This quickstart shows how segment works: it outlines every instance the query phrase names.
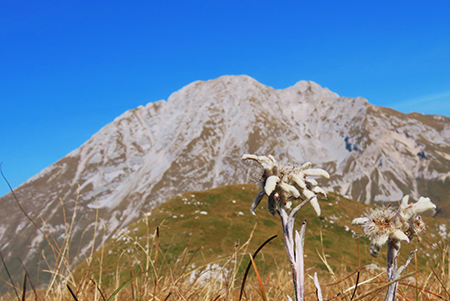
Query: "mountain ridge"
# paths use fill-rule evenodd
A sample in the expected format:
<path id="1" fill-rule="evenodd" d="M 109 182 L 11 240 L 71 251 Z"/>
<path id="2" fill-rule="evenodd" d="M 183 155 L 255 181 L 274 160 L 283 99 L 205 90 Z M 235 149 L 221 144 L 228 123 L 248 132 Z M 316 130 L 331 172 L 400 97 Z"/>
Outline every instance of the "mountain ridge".
<path id="1" fill-rule="evenodd" d="M 64 235 L 63 206 L 68 213 L 78 206 L 77 221 L 75 228 L 74 241 L 79 241 L 80 251 L 73 257 L 80 261 L 94 243 L 88 238 L 95 231 L 105 231 L 106 235 L 97 239 L 94 245 L 99 245 L 114 233 L 115 229 L 124 227 L 167 199 L 186 191 L 203 190 L 226 185 L 256 181 L 255 172 L 239 160 L 243 153 L 272 154 L 280 161 L 297 165 L 310 161 L 329 172 L 332 178 L 320 184 L 327 190 L 367 203 L 374 201 L 397 201 L 406 193 L 417 199 L 421 195 L 430 196 L 439 207 L 438 215 L 450 217 L 449 197 L 450 177 L 450 119 L 437 115 L 404 114 L 393 110 L 372 105 L 363 98 L 340 97 L 335 93 L 312 82 L 301 81 L 290 87 L 278 90 L 264 85 L 247 76 L 224 76 L 214 80 L 194 82 L 172 94 L 166 101 L 162 100 L 127 111 L 91 137 L 88 141 L 17 188 L 16 193 L 27 213 L 35 220 L 43 217 L 49 230 L 58 238 Z M 10 194 L 0 198 L 6 209 L 0 213 L 0 242 L 9 263 L 16 252 L 26 250 L 25 263 L 36 262 L 45 244 L 43 235 L 32 226 L 19 211 L 12 197 Z M 97 214 L 108 226 L 95 226 Z"/>

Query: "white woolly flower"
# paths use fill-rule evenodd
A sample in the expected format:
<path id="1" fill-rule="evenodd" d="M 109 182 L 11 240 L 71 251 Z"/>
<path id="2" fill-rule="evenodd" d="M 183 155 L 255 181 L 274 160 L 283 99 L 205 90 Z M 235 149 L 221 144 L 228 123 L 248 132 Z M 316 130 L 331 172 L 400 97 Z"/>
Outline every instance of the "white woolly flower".
<path id="1" fill-rule="evenodd" d="M 257 195 L 250 209 L 251 213 L 255 215 L 255 210 L 261 201 L 264 195 L 268 195 L 268 207 L 271 214 L 275 214 L 278 206 L 277 201 L 281 201 L 289 209 L 293 200 L 305 200 L 312 197 L 310 202 L 318 216 L 321 212 L 318 202 L 317 195 L 327 196 L 325 192 L 318 184 L 316 180 L 309 177 L 321 177 L 330 178 L 329 174 L 324 170 L 320 169 L 311 169 L 311 163 L 307 162 L 302 167 L 297 168 L 287 165 L 281 165 L 275 160 L 273 156 L 259 156 L 246 154 L 241 158 L 244 160 L 252 160 L 258 162 L 263 168 L 263 173 L 260 180 L 262 188 L 261 192 Z"/>
<path id="2" fill-rule="evenodd" d="M 352 225 L 360 225 L 363 229 L 364 235 L 370 239 L 370 254 L 374 257 L 378 257 L 381 247 L 389 240 L 393 242 L 397 249 L 399 249 L 401 241 L 409 242 L 426 228 L 419 214 L 437 207 L 427 198 L 421 197 L 418 202 L 412 204 L 408 204 L 409 196 L 404 196 L 398 209 L 390 207 L 382 209 L 374 209 L 368 212 L 365 217 L 356 218 L 352 221 Z"/>

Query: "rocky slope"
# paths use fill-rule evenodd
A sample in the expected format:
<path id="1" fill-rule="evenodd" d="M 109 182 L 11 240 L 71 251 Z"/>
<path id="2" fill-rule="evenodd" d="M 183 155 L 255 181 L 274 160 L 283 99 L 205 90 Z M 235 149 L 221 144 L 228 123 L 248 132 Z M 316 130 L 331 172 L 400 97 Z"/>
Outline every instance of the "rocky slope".
<path id="1" fill-rule="evenodd" d="M 331 179 L 321 183 L 324 188 L 366 203 L 377 201 L 397 201 L 404 194 L 411 194 L 415 200 L 421 195 L 430 196 L 439 207 L 437 215 L 450 217 L 450 119 L 443 116 L 399 113 L 393 110 L 372 105 L 362 98 L 342 97 L 312 82 L 301 81 L 289 88 L 278 90 L 263 85 L 248 76 L 225 76 L 208 82 L 195 82 L 172 94 L 167 101 L 158 101 L 126 112 L 104 127 L 83 145 L 30 179 L 15 191 L 27 214 L 41 226 L 44 232 L 49 231 L 57 241 L 62 241 L 70 224 L 73 208 L 77 205 L 71 254 L 76 260 L 83 259 L 92 246 L 94 230 L 98 234 L 95 246 L 112 235 L 116 228 L 122 228 L 165 200 L 185 191 L 202 190 L 229 184 L 255 182 L 256 173 L 240 160 L 242 153 L 271 154 L 281 161 L 300 164 L 308 160 L 330 172 Z M 51 253 L 42 233 L 34 227 L 19 209 L 9 193 L 0 199 L 4 208 L 0 213 L 0 243 L 9 268 L 21 275 L 21 266 L 15 258 L 19 256 L 33 273 L 43 249 L 48 259 Z M 40 216 L 46 221 L 45 226 L 40 220 Z"/>

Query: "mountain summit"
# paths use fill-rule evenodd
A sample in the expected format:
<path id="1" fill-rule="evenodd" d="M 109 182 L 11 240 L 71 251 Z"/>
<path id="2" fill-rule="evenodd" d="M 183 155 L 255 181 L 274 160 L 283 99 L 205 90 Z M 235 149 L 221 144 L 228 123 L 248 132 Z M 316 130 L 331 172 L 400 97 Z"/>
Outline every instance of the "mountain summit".
<path id="1" fill-rule="evenodd" d="M 298 165 L 310 161 L 329 172 L 332 178 L 320 185 L 326 189 L 366 203 L 377 201 L 398 201 L 406 193 L 417 199 L 421 195 L 429 196 L 438 206 L 438 215 L 450 217 L 449 195 L 450 179 L 450 118 L 435 115 L 407 114 L 369 104 L 365 99 L 342 97 L 312 82 L 301 81 L 289 88 L 278 90 L 266 86 L 247 76 L 224 76 L 214 80 L 195 82 L 172 94 L 167 101 L 157 101 L 126 112 L 107 125 L 80 147 L 33 177 L 16 189 L 18 199 L 31 218 L 39 223 L 41 215 L 46 222 L 45 228 L 51 231 L 56 240 L 64 238 L 66 226 L 63 211 L 71 212 L 77 203 L 73 240 L 78 250 L 74 257 L 80 260 L 92 248 L 94 230 L 105 235 L 97 236 L 97 246 L 115 231 L 138 219 L 141 214 L 170 198 L 185 191 L 202 190 L 225 185 L 255 181 L 254 175 L 240 159 L 243 153 L 263 155 L 271 154 L 280 161 Z M 29 265 L 38 261 L 42 249 L 48 250 L 44 237 L 20 211 L 11 194 L 0 198 L 4 208 L 0 213 L 0 240 L 2 251 L 12 269 L 22 273 L 19 263 L 12 259 L 20 254 L 22 261 Z M 96 215 L 106 223 L 96 223 Z"/>

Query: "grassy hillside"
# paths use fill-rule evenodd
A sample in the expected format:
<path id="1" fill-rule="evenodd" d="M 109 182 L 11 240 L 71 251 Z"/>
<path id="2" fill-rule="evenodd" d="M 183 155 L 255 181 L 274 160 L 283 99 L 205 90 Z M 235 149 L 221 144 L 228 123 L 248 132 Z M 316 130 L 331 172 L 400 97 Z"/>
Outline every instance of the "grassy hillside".
<path id="1" fill-rule="evenodd" d="M 264 200 L 256 212 L 257 216 L 250 215 L 249 208 L 257 192 L 255 185 L 233 185 L 205 191 L 185 193 L 166 202 L 152 211 L 143 215 L 142 219 L 120 232 L 89 259 L 77 267 L 75 275 L 77 279 L 92 279 L 103 287 L 114 287 L 142 271 L 151 270 L 145 274 L 147 280 L 154 285 L 167 278 L 188 283 L 196 282 L 198 278 L 208 270 L 210 278 L 214 269 L 219 271 L 220 277 L 231 277 L 226 273 L 233 270 L 232 286 L 239 286 L 246 266 L 250 258 L 248 254 L 254 252 L 265 240 L 274 235 L 279 235 L 263 248 L 256 261 L 261 277 L 289 279 L 289 264 L 285 250 L 279 218 L 268 213 Z M 369 255 L 368 248 L 369 241 L 364 238 L 357 239 L 362 229 L 350 225 L 353 218 L 361 216 L 369 206 L 332 194 L 321 200 L 322 215 L 318 218 L 310 205 L 304 206 L 297 217 L 297 230 L 304 218 L 308 221 L 305 244 L 305 262 L 308 275 L 312 275 L 316 270 L 319 274 L 325 291 L 334 296 L 344 289 L 344 282 L 337 286 L 326 286 L 358 270 L 358 266 L 363 267 L 370 265 L 375 269 L 368 270 L 364 277 L 368 278 L 382 272 L 386 262 L 385 247 L 379 258 L 373 258 Z M 419 249 L 417 255 L 405 273 L 411 272 L 416 268 L 425 275 L 433 270 L 441 269 L 445 275 L 447 267 L 442 268 L 448 258 L 446 246 L 443 236 L 449 237 L 446 229 L 450 230 L 450 224 L 448 220 L 424 218 L 427 228 L 427 233 L 422 235 L 421 243 L 415 240 L 410 244 L 403 243 L 398 264 L 403 264 L 412 249 Z M 354 275 L 348 279 L 349 285 L 356 280 Z M 257 286 L 257 282 L 250 279 L 251 285 Z M 286 286 L 287 292 L 291 290 L 289 282 Z M 442 288 L 436 287 L 436 291 L 441 292 Z"/>

